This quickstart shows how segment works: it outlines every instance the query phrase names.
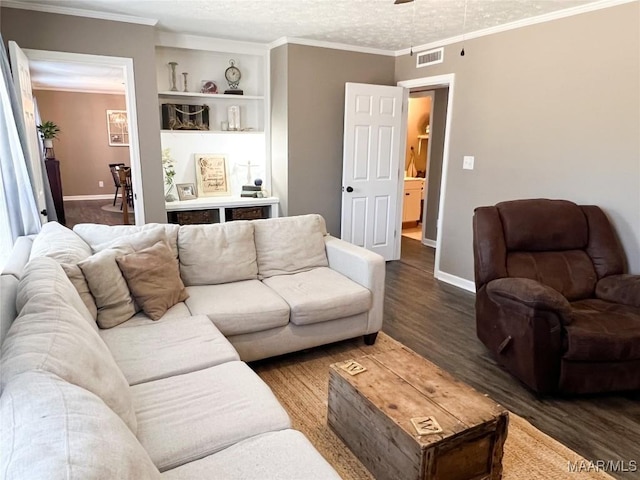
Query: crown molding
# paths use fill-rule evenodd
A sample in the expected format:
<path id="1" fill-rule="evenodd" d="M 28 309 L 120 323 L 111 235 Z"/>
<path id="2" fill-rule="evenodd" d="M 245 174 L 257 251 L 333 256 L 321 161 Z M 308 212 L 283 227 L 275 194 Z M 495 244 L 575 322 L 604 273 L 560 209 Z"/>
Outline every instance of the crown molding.
<path id="1" fill-rule="evenodd" d="M 265 54 L 269 51 L 267 44 L 254 42 L 232 40 L 213 37 L 201 36 L 175 33 L 157 30 L 156 33 L 156 46 L 211 51 L 227 51 L 238 53 L 260 55 Z"/>
<path id="2" fill-rule="evenodd" d="M 395 56 L 395 51 L 390 50 L 339 43 L 294 37 L 282 37 L 268 44 L 269 51 L 270 50 L 286 44 L 293 44 L 324 48 L 339 50 L 351 51 L 361 53 L 390 56 Z"/>
<path id="3" fill-rule="evenodd" d="M 524 27 L 547 22 L 568 17 L 629 3 L 635 3 L 639 0 L 601 0 L 596 2 L 553 12 L 508 23 L 489 28 L 467 33 L 442 40 L 421 45 L 412 48 L 414 54 L 419 52 L 449 45 L 460 42 Z M 396 57 L 410 54 L 411 50 L 410 47 L 393 52 Z"/>
<path id="4" fill-rule="evenodd" d="M 2 0 L 2 7 L 51 13 L 114 21 L 154 26 L 158 23 L 157 19 L 146 18 L 128 15 L 110 13 L 86 10 L 77 8 L 66 7 L 58 5 L 47 5 L 35 3 L 25 3 L 21 1 L 9 0 Z"/>

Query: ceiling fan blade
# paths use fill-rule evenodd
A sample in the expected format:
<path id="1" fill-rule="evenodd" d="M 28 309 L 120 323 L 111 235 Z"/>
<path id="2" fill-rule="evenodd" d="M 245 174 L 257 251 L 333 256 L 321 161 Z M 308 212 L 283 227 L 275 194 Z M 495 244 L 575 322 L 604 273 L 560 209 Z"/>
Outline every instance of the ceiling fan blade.
<path id="1" fill-rule="evenodd" d="M 413 2 L 415 0 L 395 0 L 394 3 L 396 5 L 400 4 L 409 3 Z"/>

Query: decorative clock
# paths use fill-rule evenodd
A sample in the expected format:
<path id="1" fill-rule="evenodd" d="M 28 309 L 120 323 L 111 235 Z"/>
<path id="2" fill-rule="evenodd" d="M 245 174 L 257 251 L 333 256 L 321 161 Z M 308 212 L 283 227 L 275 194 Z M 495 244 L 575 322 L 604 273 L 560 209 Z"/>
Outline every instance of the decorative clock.
<path id="1" fill-rule="evenodd" d="M 229 63 L 230 65 L 225 71 L 225 76 L 230 88 L 223 93 L 228 94 L 243 95 L 243 90 L 238 88 L 239 82 L 242 76 L 241 72 L 237 66 L 235 66 L 235 62 L 232 58 Z"/>

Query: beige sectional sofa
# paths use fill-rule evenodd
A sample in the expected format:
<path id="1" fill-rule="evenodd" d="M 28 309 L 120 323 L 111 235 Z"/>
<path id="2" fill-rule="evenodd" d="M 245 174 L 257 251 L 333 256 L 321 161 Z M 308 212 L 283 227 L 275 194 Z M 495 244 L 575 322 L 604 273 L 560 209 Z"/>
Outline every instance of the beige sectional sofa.
<path id="1" fill-rule="evenodd" d="M 3 478 L 261 478 L 340 478 L 300 432 L 291 429 L 290 419 L 268 387 L 245 362 L 362 335 L 372 340 L 381 327 L 385 264 L 380 256 L 327 235 L 321 216 L 305 216 L 201 226 L 147 225 L 141 227 L 77 225 L 73 232 L 55 223 L 46 224 L 38 236 L 20 238 L 1 277 L 0 440 L 0 468 Z M 144 298 L 135 295 L 132 277 L 117 272 L 123 258 L 135 258 L 160 244 L 168 253 L 167 271 L 174 265 L 183 285 L 175 298 L 189 297 L 182 301 L 167 300 L 167 309 L 155 322 Z"/>

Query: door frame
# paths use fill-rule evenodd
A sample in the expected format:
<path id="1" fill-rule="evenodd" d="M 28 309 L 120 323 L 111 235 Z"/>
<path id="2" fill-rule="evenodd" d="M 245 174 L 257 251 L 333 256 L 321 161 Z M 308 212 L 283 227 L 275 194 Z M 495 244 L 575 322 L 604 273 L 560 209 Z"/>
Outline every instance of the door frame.
<path id="1" fill-rule="evenodd" d="M 105 65 L 122 68 L 123 73 L 125 92 L 125 102 L 128 115 L 129 131 L 129 150 L 131 170 L 131 177 L 134 193 L 133 197 L 136 226 L 145 224 L 145 219 L 141 173 L 141 158 L 139 141 L 133 62 L 132 58 L 66 52 L 50 51 L 30 49 L 22 49 L 30 60 L 99 65 Z"/>
<path id="2" fill-rule="evenodd" d="M 397 85 L 405 88 L 407 92 L 412 88 L 431 87 L 435 88 L 444 86 L 449 87 L 444 140 L 442 173 L 440 186 L 439 207 L 439 211 L 437 223 L 436 246 L 434 265 L 434 278 L 446 281 L 450 283 L 448 274 L 440 270 L 440 265 L 442 241 L 442 227 L 444 219 L 444 211 L 446 196 L 447 177 L 449 166 L 450 138 L 452 118 L 455 80 L 455 74 L 446 74 L 429 77 L 425 77 L 397 82 Z M 400 241 L 398 241 L 397 249 L 398 257 L 400 259 Z"/>

